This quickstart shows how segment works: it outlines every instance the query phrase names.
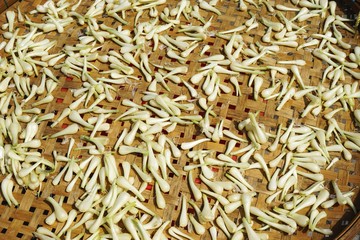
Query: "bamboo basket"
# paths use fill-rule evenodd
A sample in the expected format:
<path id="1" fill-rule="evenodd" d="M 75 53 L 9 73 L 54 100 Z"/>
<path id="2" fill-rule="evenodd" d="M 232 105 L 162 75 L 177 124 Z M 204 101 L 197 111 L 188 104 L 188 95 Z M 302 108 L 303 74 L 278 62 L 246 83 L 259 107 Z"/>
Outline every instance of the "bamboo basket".
<path id="1" fill-rule="evenodd" d="M 60 195 L 65 195 L 64 207 L 68 212 L 73 208 L 73 204 L 84 191 L 78 187 L 70 193 L 65 192 L 66 185 L 63 181 L 58 187 L 51 184 L 54 173 L 43 184 L 40 193 L 15 185 L 14 195 L 20 204 L 18 208 L 8 207 L 2 196 L 0 196 L 0 239 L 32 239 L 32 233 L 40 226 L 45 226 L 53 231 L 59 231 L 64 224 L 58 224 L 48 227 L 43 221 L 52 211 L 49 204 L 43 200 L 51 194 L 57 201 Z M 281 111 L 275 111 L 276 105 L 275 101 L 267 100 L 255 101 L 252 96 L 252 89 L 247 86 L 248 76 L 242 74 L 239 78 L 242 96 L 238 97 L 233 94 L 222 94 L 214 103 L 214 110 L 220 118 L 225 119 L 224 127 L 236 132 L 235 123 L 246 118 L 249 112 L 260 112 L 260 122 L 265 124 L 268 131 L 274 134 L 279 123 L 287 124 L 293 119 L 297 119 L 296 124 L 308 124 L 322 128 L 326 126 L 324 118 L 316 118 L 310 115 L 304 118 L 299 117 L 306 103 L 302 101 L 292 101 L 287 103 Z M 352 239 L 359 231 L 360 224 L 359 215 L 355 216 L 353 212 L 346 206 L 336 206 L 326 210 L 328 216 L 326 221 L 321 221 L 321 227 L 330 228 L 334 231 L 334 235 L 326 237 L 316 232 L 312 233 L 305 229 L 299 229 L 295 235 L 289 236 L 273 230 L 266 231 L 271 239 L 291 240 L 306 239 Z M 154 189 L 150 184 L 144 193 L 146 205 L 163 218 L 171 221 L 171 225 L 176 225 L 180 210 L 180 198 L 182 194 L 190 196 L 187 184 L 186 174 L 181 168 L 190 162 L 185 156 L 173 160 L 174 165 L 181 175 L 177 177 L 170 173 L 168 178 L 171 186 L 170 192 L 164 195 L 167 205 L 165 210 L 160 210 L 155 207 L 154 200 Z M 342 191 L 348 191 L 360 185 L 360 153 L 353 152 L 353 160 L 349 162 L 342 160 L 329 170 L 321 170 L 327 182 L 338 179 L 338 183 Z M 304 59 L 308 64 L 300 70 L 306 84 L 316 85 L 326 65 L 319 60 L 313 58 L 311 52 L 304 50 L 297 51 L 284 47 L 275 58 L 287 60 L 296 59 Z M 79 88 L 82 83 L 78 79 L 66 77 L 59 72 L 55 72 L 60 80 L 59 86 L 54 92 L 55 100 L 51 103 L 42 107 L 42 113 L 54 112 L 58 116 L 73 100 L 72 94 L 70 90 Z M 237 11 L 235 2 L 224 0 L 218 4 L 222 16 L 214 16 L 209 32 L 233 28 L 244 22 L 249 16 L 245 13 Z M 142 92 L 146 90 L 147 84 L 142 83 L 135 86 L 126 85 L 120 86 L 115 101 L 104 105 L 107 109 L 118 109 L 121 113 L 127 109 L 119 103 L 124 99 L 134 99 L 134 102 L 141 103 Z M 267 208 L 264 201 L 266 197 L 266 181 L 259 170 L 246 171 L 247 181 L 260 191 L 257 197 L 252 204 L 259 208 Z M 62 35 L 52 32 L 46 38 L 57 40 L 57 45 L 52 51 L 60 51 L 63 46 L 74 44 L 80 33 L 76 24 L 70 24 Z M 201 134 L 199 128 L 191 127 L 179 127 L 168 136 L 177 144 L 195 139 Z M 68 144 L 61 144 L 65 138 L 45 140 L 39 150 L 48 159 L 52 159 L 52 151 L 56 149 L 59 153 L 66 153 Z M 0 12 L 8 8 L 15 10 L 19 5 L 23 12 L 28 12 L 44 1 L 38 0 L 25 0 L 18 2 L 9 0 L 0 2 Z M 116 117 L 112 115 L 110 122 L 112 126 L 107 135 L 114 144 L 123 127 L 129 127 L 129 123 L 112 122 Z M 225 41 L 210 35 L 202 45 L 208 44 L 212 47 L 205 55 L 218 54 Z M 150 60 L 157 64 L 175 66 L 180 64 L 165 57 L 165 52 L 160 50 L 151 54 Z M 70 120 L 65 120 L 52 130 L 49 126 L 51 122 L 41 124 L 39 136 L 51 134 L 70 124 Z M 353 124 L 351 115 L 346 112 L 335 117 L 344 129 L 352 130 L 357 129 Z M 183 79 L 188 79 L 203 65 L 197 61 L 201 57 L 197 55 L 188 59 L 189 71 Z M 243 37 L 246 42 L 258 42 L 264 33 L 264 27 L 260 25 L 257 30 Z M 178 85 L 168 82 L 171 91 L 170 96 L 177 96 L 184 94 L 190 97 L 187 89 L 182 84 Z M 218 143 L 211 142 L 202 144 L 203 148 L 212 149 L 219 152 L 224 152 L 227 141 L 222 140 Z M 141 164 L 141 159 L 134 155 L 122 156 L 116 155 L 118 163 L 124 160 Z M 317 30 L 322 23 L 319 19 L 311 19 L 306 22 L 309 31 Z M 359 37 L 344 32 L 345 40 L 354 46 L 360 44 Z M 112 49 L 119 49 L 117 45 L 106 42 L 100 51 L 105 53 Z M 267 159 L 272 159 L 279 154 L 280 150 L 273 153 L 262 150 L 261 154 Z M 88 154 L 82 150 L 73 151 L 73 155 L 84 160 Z M 84 13 L 92 1 L 84 1 L 77 11 Z M 359 190 L 355 188 L 356 196 L 353 200 L 357 208 L 360 209 L 360 199 Z M 101 18 L 105 24 L 111 26 L 117 25 L 116 21 L 111 18 Z M 274 18 L 262 8 L 262 12 L 250 7 L 250 9 L 258 14 Z M 291 6 L 289 1 L 277 1 L 269 1 L 274 5 L 279 3 Z M 224 169 L 218 167 L 215 171 L 218 178 L 222 176 Z M 208 233 L 202 236 L 192 235 L 195 239 L 209 239 Z M 298 186 L 306 186 L 312 183 L 303 179 Z M 7 21 L 3 12 L 0 16 L 0 25 Z M 81 130 L 74 138 L 80 143 L 79 136 L 87 132 Z M 168 1 L 167 5 L 175 7 L 177 1 Z M 241 219 L 239 214 L 232 214 L 233 219 Z M 171 36 L 176 36 L 176 32 L 171 30 L 167 33 Z M 223 233 L 219 232 L 219 239 L 226 239 Z M 230 85 L 229 80 L 224 79 L 225 84 Z M 41 18 L 41 16 L 33 16 L 32 19 Z M 265 82 L 263 87 L 267 87 L 269 83 Z M 346 81 L 350 83 L 351 79 L 347 77 Z M 11 2 L 16 2 L 10 8 Z M 199 110 L 200 115 L 205 113 Z M 0 176 L 1 181 L 5 176 Z M 205 13 L 204 17 L 209 18 Z M 200 185 L 205 188 L 204 184 Z"/>

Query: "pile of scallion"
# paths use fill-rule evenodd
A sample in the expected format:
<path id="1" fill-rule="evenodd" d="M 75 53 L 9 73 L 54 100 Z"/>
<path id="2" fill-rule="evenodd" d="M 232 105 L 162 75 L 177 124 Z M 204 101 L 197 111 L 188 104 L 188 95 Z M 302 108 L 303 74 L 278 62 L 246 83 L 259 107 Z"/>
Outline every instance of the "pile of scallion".
<path id="1" fill-rule="evenodd" d="M 45 178 L 55 185 L 66 183 L 65 193 L 76 191 L 83 193 L 70 207 L 64 201 L 65 197 L 40 196 L 51 206 L 51 213 L 33 235 L 39 239 L 155 239 L 221 239 L 271 239 L 272 233 L 294 234 L 300 229 L 331 236 L 332 230 L 324 223 L 330 207 L 346 204 L 356 213 L 353 200 L 359 190 L 339 187 L 336 180 L 325 179 L 323 173 L 344 161 L 354 165 L 354 153 L 360 150 L 360 133 L 352 131 L 360 121 L 358 81 L 360 77 L 360 47 L 345 41 L 355 32 L 352 21 L 340 15 L 334 0 L 294 0 L 283 5 L 280 1 L 258 0 L 197 0 L 168 1 L 164 0 L 106 0 L 84 1 L 50 0 L 25 13 L 18 7 L 3 14 L 0 44 L 0 164 L 2 197 L 10 207 L 20 205 L 13 193 L 14 184 L 41 193 Z M 229 96 L 240 100 L 245 93 L 255 101 L 273 102 L 273 111 L 280 113 L 296 102 L 304 103 L 305 108 L 296 110 L 299 117 L 279 124 L 275 130 L 262 121 L 259 111 L 250 111 L 244 119 L 233 118 L 229 120 L 216 106 L 217 102 Z M 51 109 L 67 76 L 82 86 L 71 90 L 72 98 L 63 110 L 55 113 Z M 224 3 L 241 19 L 223 29 L 214 28 L 218 19 L 226 19 Z M 319 59 L 324 67 L 312 80 L 304 78 L 303 70 Z M 124 99 L 118 86 L 129 86 L 137 97 L 138 85 L 142 86 L 141 99 Z M 68 35 L 70 30 L 79 33 L 76 43 L 58 47 L 57 39 Z M 302 52 L 311 53 L 311 59 L 282 59 L 283 53 Z M 62 139 L 56 143 L 51 158 L 39 150 L 55 139 Z M 186 132 L 186 136 L 199 129 L 197 138 L 174 138 L 174 133 Z M 173 178 L 186 179 L 187 190 L 171 184 Z M 108 136 L 118 122 L 124 123 L 115 140 Z M 306 119 L 325 119 L 326 127 L 307 124 Z M 263 178 L 262 184 L 252 184 L 248 177 L 255 172 Z M 175 217 L 164 214 L 172 203 L 178 206 Z M 351 116 L 353 123 L 345 125 L 339 121 L 342 115 Z M 107 103 L 116 103 L 121 98 L 121 109 L 106 108 Z M 167 204 L 168 196 L 180 191 L 179 198 Z M 316 30 L 306 25 L 311 21 L 320 23 Z M 226 145 L 222 151 L 214 150 L 212 144 Z M 67 151 L 56 150 L 59 144 L 66 145 Z M 162 64 L 153 57 L 154 53 L 162 57 Z M 102 51 L 105 45 L 113 46 L 110 51 Z M 188 164 L 173 164 L 180 159 Z M 48 228 L 61 225 L 53 232 Z M 257 42 L 252 36 L 260 33 Z M 75 153 L 82 152 L 85 158 Z"/>

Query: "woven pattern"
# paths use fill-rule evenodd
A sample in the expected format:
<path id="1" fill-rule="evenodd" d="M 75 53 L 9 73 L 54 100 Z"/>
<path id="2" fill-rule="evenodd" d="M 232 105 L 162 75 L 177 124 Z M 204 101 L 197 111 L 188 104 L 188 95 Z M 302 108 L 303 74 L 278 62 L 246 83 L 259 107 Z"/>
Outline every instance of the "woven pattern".
<path id="1" fill-rule="evenodd" d="M 238 77 L 242 95 L 238 97 L 234 93 L 223 94 L 212 103 L 217 117 L 212 119 L 211 125 L 215 126 L 220 119 L 224 119 L 224 129 L 228 129 L 242 137 L 246 136 L 235 127 L 237 123 L 248 117 L 248 113 L 259 111 L 259 122 L 264 124 L 268 132 L 275 135 L 278 124 L 288 125 L 292 119 L 296 119 L 296 124 L 307 124 L 321 128 L 327 126 L 326 120 L 309 115 L 300 119 L 300 114 L 307 104 L 303 101 L 290 101 L 279 111 L 275 111 L 278 102 L 271 100 L 254 100 L 252 87 L 248 87 L 248 75 L 243 74 Z M 53 174 L 43 184 L 39 192 L 28 190 L 15 184 L 14 195 L 20 204 L 18 208 L 8 207 L 5 201 L 0 196 L 0 239 L 31 239 L 34 231 L 40 226 L 45 226 L 44 220 L 52 210 L 44 200 L 51 195 L 58 201 L 61 195 L 66 196 L 63 205 L 66 211 L 71 211 L 75 202 L 84 191 L 77 186 L 70 194 L 65 191 L 67 184 L 62 182 L 57 186 L 52 186 L 51 181 L 57 174 Z M 217 55 L 227 41 L 213 36 L 215 32 L 232 28 L 241 24 L 249 18 L 248 14 L 237 10 L 234 1 L 224 1 L 217 4 L 222 16 L 214 16 L 211 26 L 208 30 L 211 35 L 200 45 L 186 62 L 189 67 L 189 72 L 181 78 L 188 79 L 205 64 L 199 62 L 199 52 L 206 43 L 211 46 L 204 56 Z M 187 180 L 187 174 L 182 167 L 191 164 L 185 153 L 179 158 L 172 162 L 181 175 L 176 176 L 169 171 L 168 181 L 171 186 L 170 192 L 164 194 L 167 206 L 163 211 L 155 208 L 154 186 L 149 185 L 143 193 L 146 205 L 165 220 L 171 220 L 171 225 L 176 226 L 180 210 L 181 197 L 184 193 L 189 199 L 190 195 Z M 301 68 L 301 74 L 306 85 L 317 85 L 327 65 L 318 59 L 314 59 L 310 51 L 303 49 L 295 52 L 293 48 L 281 47 L 281 51 L 269 61 L 282 60 L 304 59 L 307 64 Z M 329 170 L 321 170 L 327 183 L 336 179 L 342 191 L 349 191 L 358 186 L 360 182 L 360 165 L 358 161 L 360 154 L 352 151 L 353 160 L 349 162 L 342 160 Z M 40 106 L 43 114 L 54 112 L 57 118 L 64 108 L 68 107 L 74 100 L 71 90 L 81 88 L 82 82 L 78 79 L 64 76 L 60 71 L 54 69 L 54 73 L 60 81 L 53 94 L 55 98 L 52 103 Z M 129 109 L 119 103 L 128 98 L 138 104 L 142 103 L 141 99 L 148 86 L 140 72 L 135 68 L 135 75 L 142 80 L 133 84 L 118 85 L 116 101 L 98 105 L 107 109 L 117 110 L 121 113 Z M 347 206 L 335 206 L 327 210 L 327 221 L 321 221 L 321 227 L 333 229 L 335 235 L 341 231 L 355 216 Z M 267 181 L 260 170 L 248 170 L 245 175 L 247 180 L 259 193 L 251 204 L 261 209 L 270 208 L 264 202 L 269 193 L 266 187 Z M 58 52 L 66 45 L 75 45 L 81 32 L 76 24 L 70 24 L 62 35 L 51 31 L 46 38 L 57 40 L 57 44 L 50 53 Z M 202 138 L 200 129 L 192 124 L 191 126 L 178 126 L 175 131 L 167 135 L 178 147 L 182 143 Z M 54 150 L 62 154 L 67 152 L 67 137 L 43 140 L 41 151 L 45 158 L 51 159 Z M 264 231 L 269 234 L 269 239 L 322 239 L 324 235 L 299 229 L 295 235 L 289 236 L 274 230 Z M 130 127 L 130 123 L 114 121 L 117 115 L 113 114 L 108 120 L 112 127 L 106 134 L 110 140 L 109 146 L 113 146 L 124 127 Z M 178 62 L 166 57 L 165 49 L 161 48 L 150 55 L 150 62 L 162 66 L 181 66 Z M 39 127 L 38 137 L 56 133 L 72 123 L 66 118 L 54 128 L 50 128 L 51 121 L 42 123 Z M 186 95 L 191 99 L 187 88 L 182 84 L 177 84 L 167 81 L 171 93 L 162 88 L 159 93 L 165 93 L 172 97 Z M 245 43 L 253 43 L 260 41 L 266 30 L 261 24 L 257 29 L 243 36 Z M 341 128 L 354 131 L 352 117 L 348 111 L 335 117 Z M 224 153 L 228 141 L 222 140 L 218 143 L 210 142 L 200 144 L 203 149 L 211 149 L 219 153 Z M 23 12 L 33 10 L 42 0 L 26 0 L 12 5 L 11 9 L 15 9 L 19 5 Z M 141 166 L 141 157 L 135 155 L 115 156 L 118 164 L 125 160 Z M 309 32 L 317 32 L 323 21 L 316 18 L 305 21 Z M 99 52 L 105 54 L 111 50 L 118 50 L 119 46 L 107 40 Z M 359 37 L 343 32 L 344 40 L 354 46 L 359 45 Z M 263 6 L 260 11 L 251 6 L 251 11 L 259 16 L 264 16 L 275 21 L 276 17 L 268 13 Z M 282 151 L 280 149 L 271 153 L 265 149 L 258 152 L 268 160 L 273 159 Z M 83 150 L 72 150 L 72 157 L 86 159 L 89 155 Z M 215 179 L 222 179 L 226 168 L 212 168 L 215 173 Z M 84 1 L 77 11 L 85 14 L 92 1 Z M 100 18 L 107 26 L 116 26 L 119 24 L 112 18 Z M 82 129 L 74 136 L 76 143 L 86 143 L 80 141 L 80 136 L 89 133 Z M 229 216 L 241 223 L 242 213 L 237 211 Z M 300 178 L 299 186 L 305 188 L 313 182 Z M 64 224 L 57 224 L 47 228 L 57 233 Z M 273 5 L 279 3 L 292 6 L 288 1 L 268 1 Z M 210 239 L 208 233 L 202 236 L 190 235 L 196 239 Z M 197 186 L 206 189 L 206 185 L 196 178 Z M 3 12 L 0 16 L 0 25 L 7 21 Z M 228 78 L 223 78 L 221 82 L 232 88 Z M 171 28 L 167 33 L 173 37 L 179 35 Z M 128 11 L 127 20 L 133 19 L 134 12 Z M 196 108 L 194 114 L 206 114 L 200 108 Z M 176 6 L 176 1 L 170 1 L 165 5 L 172 7 Z M 270 81 L 264 81 L 262 90 L 270 86 Z M 205 19 L 215 14 L 202 12 Z M 218 239 L 227 239 L 220 230 Z M 360 208 L 358 198 L 353 198 L 354 203 Z M 131 29 L 133 25 L 131 21 L 124 29 Z M 345 82 L 351 83 L 352 79 L 347 75 Z M 143 14 L 141 21 L 147 21 L 147 15 Z M 132 171 L 132 176 L 139 180 L 138 176 Z M 286 17 L 291 17 L 294 13 L 287 13 Z M 182 24 L 190 24 L 182 18 Z M 135 186 L 139 188 L 139 181 L 135 181 Z M 104 70 L 101 64 L 97 62 L 97 66 Z M 201 91 L 200 86 L 195 86 L 196 90 Z M 236 148 L 245 147 L 237 143 Z M 354 189 L 356 197 L 359 189 Z M 31 17 L 40 20 L 41 16 Z M 214 204 L 215 200 L 211 199 L 209 203 Z M 258 222 L 254 227 L 261 227 Z M 33 99 L 28 104 L 37 101 Z"/>

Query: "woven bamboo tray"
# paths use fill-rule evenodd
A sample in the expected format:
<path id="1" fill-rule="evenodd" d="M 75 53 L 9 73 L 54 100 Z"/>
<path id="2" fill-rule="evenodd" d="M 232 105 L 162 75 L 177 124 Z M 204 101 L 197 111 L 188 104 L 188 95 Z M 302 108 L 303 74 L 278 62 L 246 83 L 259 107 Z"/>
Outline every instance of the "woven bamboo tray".
<path id="1" fill-rule="evenodd" d="M 54 231 L 58 231 L 64 224 L 58 224 L 50 227 L 45 225 L 44 220 L 51 211 L 50 205 L 43 200 L 51 194 L 57 201 L 60 195 L 65 195 L 64 207 L 68 212 L 73 208 L 73 204 L 84 191 L 78 187 L 70 193 L 65 192 L 66 185 L 63 181 L 58 187 L 50 183 L 55 174 L 43 183 L 40 192 L 32 191 L 15 185 L 14 195 L 20 204 L 18 208 L 9 207 L 0 195 L 0 239 L 32 239 L 32 233 L 40 226 L 44 226 Z M 247 86 L 248 76 L 242 74 L 239 78 L 242 96 L 238 97 L 233 94 L 222 94 L 214 103 L 214 110 L 218 115 L 212 124 L 221 119 L 225 120 L 224 127 L 236 133 L 235 123 L 244 119 L 248 116 L 248 112 L 261 111 L 259 121 L 265 124 L 268 131 L 274 134 L 279 123 L 285 124 L 296 118 L 296 124 L 307 124 L 324 128 L 327 122 L 322 118 L 316 118 L 310 115 L 304 118 L 299 117 L 306 103 L 302 101 L 289 101 L 281 111 L 275 111 L 276 102 L 271 100 L 265 101 L 260 98 L 260 102 L 253 100 L 252 89 Z M 167 205 L 165 210 L 160 210 L 155 207 L 154 200 L 154 188 L 150 185 L 144 193 L 146 205 L 159 215 L 166 220 L 172 220 L 171 225 L 176 225 L 180 209 L 180 198 L 182 194 L 190 196 L 186 178 L 187 174 L 181 168 L 190 162 L 184 154 L 178 159 L 174 159 L 173 163 L 180 174 L 179 178 L 169 173 L 171 189 L 169 193 L 164 195 Z M 349 224 L 355 217 L 354 213 L 346 206 L 335 206 L 326 211 L 328 216 L 326 221 L 321 222 L 321 227 L 330 228 L 334 231 L 334 235 L 324 239 L 334 239 L 338 234 L 340 239 L 350 239 L 356 234 L 359 227 L 359 221 L 353 225 Z M 359 185 L 360 181 L 360 153 L 352 152 L 353 158 L 352 162 L 340 161 L 329 170 L 322 171 L 327 182 L 338 179 L 338 183 L 342 191 L 348 191 Z M 304 50 L 297 51 L 284 47 L 274 58 L 287 60 L 296 59 L 304 59 L 308 64 L 301 69 L 301 74 L 306 84 L 316 85 L 327 65 L 317 59 L 313 58 L 311 52 Z M 53 112 L 58 116 L 73 100 L 71 90 L 81 87 L 81 81 L 77 79 L 66 77 L 59 72 L 54 71 L 60 80 L 58 88 L 54 92 L 55 100 L 50 104 L 41 107 L 43 114 Z M 213 32 L 232 28 L 241 24 L 248 18 L 247 14 L 236 10 L 236 4 L 232 1 L 224 1 L 217 4 L 222 16 L 214 16 L 209 32 Z M 148 84 L 142 82 L 137 85 L 120 85 L 116 101 L 102 105 L 108 109 L 117 109 L 123 113 L 127 108 L 119 103 L 124 99 L 134 99 L 134 102 L 141 103 L 142 92 L 146 90 Z M 246 179 L 257 189 L 262 190 L 252 204 L 259 208 L 266 208 L 264 201 L 267 196 L 266 191 L 266 181 L 260 171 L 256 170 L 246 171 Z M 47 38 L 57 40 L 57 46 L 51 52 L 59 51 L 63 46 L 75 44 L 80 33 L 77 24 L 70 24 L 61 35 L 54 32 L 49 33 Z M 177 144 L 195 139 L 202 133 L 194 126 L 178 128 L 168 135 Z M 274 230 L 266 231 L 271 239 L 280 239 L 284 240 L 297 239 L 323 239 L 324 235 L 309 232 L 305 229 L 299 229 L 295 235 L 288 236 Z M 52 151 L 56 149 L 59 153 L 66 153 L 68 144 L 62 144 L 64 138 L 45 140 L 39 150 L 48 159 L 52 159 Z M 116 118 L 114 114 L 109 122 L 113 125 L 107 134 L 111 141 L 110 147 L 114 143 L 124 127 L 129 127 L 129 122 L 111 122 Z M 150 61 L 159 65 L 179 66 L 178 62 L 169 60 L 165 55 L 165 51 L 158 50 L 150 55 Z M 210 35 L 202 44 L 207 44 L 212 47 L 205 55 L 218 54 L 225 41 Z M 190 71 L 182 78 L 189 79 L 202 65 L 199 61 L 198 49 L 187 62 Z M 30 12 L 36 5 L 45 2 L 40 0 L 24 0 L 9 7 L 15 10 L 19 5 L 23 12 Z M 52 123 L 41 123 L 39 136 L 51 134 L 59 130 L 71 122 L 66 119 L 53 129 L 48 126 Z M 336 119 L 344 129 L 355 131 L 350 113 L 346 113 L 336 115 Z M 243 36 L 246 42 L 258 42 L 266 29 L 260 24 L 259 28 L 249 34 Z M 189 95 L 188 90 L 182 84 L 178 85 L 168 82 L 169 87 L 172 91 L 169 96 Z M 227 141 L 223 140 L 218 143 L 210 143 L 201 144 L 203 148 L 223 152 L 226 146 Z M 309 31 L 317 31 L 322 22 L 318 18 L 305 21 Z M 116 155 L 118 163 L 124 160 L 141 164 L 141 158 L 134 155 L 122 156 Z M 354 46 L 360 44 L 359 37 L 344 32 L 344 40 Z M 104 54 L 112 49 L 118 49 L 117 45 L 106 42 L 100 51 Z M 270 153 L 264 150 L 260 153 L 267 159 L 272 159 L 280 153 L 280 149 L 274 153 Z M 72 152 L 73 156 L 84 159 L 88 156 L 86 152 L 78 150 Z M 84 1 L 77 11 L 84 13 L 92 1 Z M 261 12 L 250 6 L 252 12 L 269 17 L 276 17 L 269 15 L 263 7 Z M 111 18 L 100 18 L 108 26 L 117 25 L 116 21 Z M 353 200 L 357 208 L 360 209 L 359 190 L 355 189 L 356 194 Z M 269 1 L 273 5 L 279 3 L 291 6 L 290 1 Z M 86 133 L 83 129 L 74 137 L 77 143 L 81 142 L 79 136 Z M 218 178 L 222 176 L 224 169 L 214 169 Z M 305 180 L 299 182 L 299 186 L 306 186 L 311 183 Z M 0 16 L 0 25 L 6 22 L 3 12 Z M 168 1 L 167 6 L 176 6 L 176 1 Z M 226 239 L 223 233 L 219 230 L 219 239 Z M 171 30 L 167 32 L 171 37 L 177 34 Z M 204 235 L 199 239 L 209 239 L 208 233 Z M 341 233 L 346 227 L 352 225 L 348 231 Z M 265 81 L 263 88 L 267 87 L 270 83 Z M 229 79 L 223 81 L 230 87 Z M 202 12 L 205 19 L 209 18 L 206 13 Z M 242 219 L 236 213 L 233 218 Z M 41 18 L 41 16 L 32 16 L 32 19 Z M 346 82 L 353 81 L 347 76 Z M 130 29 L 131 23 L 124 28 Z M 196 240 L 200 237 L 192 234 Z M 126 19 L 133 19 L 130 15 Z M 199 110 L 200 115 L 205 113 Z M 136 72 L 140 78 L 140 73 Z"/>

